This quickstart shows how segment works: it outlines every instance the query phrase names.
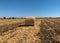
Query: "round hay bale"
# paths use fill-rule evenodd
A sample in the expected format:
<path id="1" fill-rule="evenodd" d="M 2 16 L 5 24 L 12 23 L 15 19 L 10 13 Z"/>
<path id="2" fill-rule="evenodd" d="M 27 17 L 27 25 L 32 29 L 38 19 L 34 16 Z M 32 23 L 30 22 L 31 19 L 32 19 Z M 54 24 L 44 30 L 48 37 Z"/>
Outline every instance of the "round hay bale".
<path id="1" fill-rule="evenodd" d="M 33 26 L 35 21 L 35 17 L 31 16 L 27 17 L 26 17 L 25 21 L 25 25 Z"/>

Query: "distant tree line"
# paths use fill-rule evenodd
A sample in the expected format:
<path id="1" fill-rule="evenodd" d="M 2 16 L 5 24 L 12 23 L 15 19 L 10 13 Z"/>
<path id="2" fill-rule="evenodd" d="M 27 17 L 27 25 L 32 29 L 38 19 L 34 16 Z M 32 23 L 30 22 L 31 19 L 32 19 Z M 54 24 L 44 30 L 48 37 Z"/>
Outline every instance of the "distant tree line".
<path id="1" fill-rule="evenodd" d="M 8 17 L 2 17 L 4 18 L 0 18 L 1 19 L 20 19 L 15 17 L 10 17 L 6 18 Z M 36 17 L 39 18 L 48 18 L 46 19 L 51 18 L 60 18 L 60 17 Z M 24 19 L 26 17 L 21 17 L 19 18 Z"/>
<path id="2" fill-rule="evenodd" d="M 1 19 L 17 19 L 15 17 L 11 17 L 7 18 L 8 17 L 4 17 Z"/>
<path id="3" fill-rule="evenodd" d="M 9 18 L 5 17 L 4 17 L 0 18 L 1 19 L 19 19 L 19 17 L 18 18 L 16 17 L 7 17 Z M 20 17 L 22 19 L 24 19 L 24 17 Z"/>

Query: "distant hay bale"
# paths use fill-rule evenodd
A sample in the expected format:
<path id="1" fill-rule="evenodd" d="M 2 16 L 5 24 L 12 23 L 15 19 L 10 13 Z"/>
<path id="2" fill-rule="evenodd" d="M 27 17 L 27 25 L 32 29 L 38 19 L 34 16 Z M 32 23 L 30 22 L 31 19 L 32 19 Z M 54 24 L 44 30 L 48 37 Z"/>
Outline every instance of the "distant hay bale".
<path id="1" fill-rule="evenodd" d="M 25 21 L 25 25 L 33 26 L 35 21 L 35 17 L 31 16 L 27 17 L 26 17 Z"/>

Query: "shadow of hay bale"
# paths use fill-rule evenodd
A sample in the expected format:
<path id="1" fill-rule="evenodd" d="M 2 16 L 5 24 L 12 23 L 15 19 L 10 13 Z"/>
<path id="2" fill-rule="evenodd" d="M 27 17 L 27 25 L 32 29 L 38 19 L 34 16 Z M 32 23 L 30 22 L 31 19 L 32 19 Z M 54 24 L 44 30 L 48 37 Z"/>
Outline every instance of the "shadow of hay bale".
<path id="1" fill-rule="evenodd" d="M 8 32 L 7 31 L 16 29 L 22 22 L 17 22 L 17 23 L 5 24 L 1 25 L 0 28 L 0 34 L 1 36 L 4 32 Z"/>

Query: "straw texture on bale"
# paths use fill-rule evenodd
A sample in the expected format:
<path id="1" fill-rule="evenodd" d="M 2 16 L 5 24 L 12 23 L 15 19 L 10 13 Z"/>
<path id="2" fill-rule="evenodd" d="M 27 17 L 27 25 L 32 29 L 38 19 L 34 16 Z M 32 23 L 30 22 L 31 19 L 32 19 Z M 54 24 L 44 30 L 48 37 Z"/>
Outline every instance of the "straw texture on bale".
<path id="1" fill-rule="evenodd" d="M 28 25 L 33 26 L 35 21 L 35 17 L 33 17 L 29 16 L 31 17 L 26 17 L 25 24 L 26 25 Z"/>

